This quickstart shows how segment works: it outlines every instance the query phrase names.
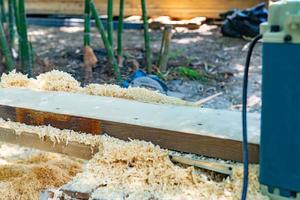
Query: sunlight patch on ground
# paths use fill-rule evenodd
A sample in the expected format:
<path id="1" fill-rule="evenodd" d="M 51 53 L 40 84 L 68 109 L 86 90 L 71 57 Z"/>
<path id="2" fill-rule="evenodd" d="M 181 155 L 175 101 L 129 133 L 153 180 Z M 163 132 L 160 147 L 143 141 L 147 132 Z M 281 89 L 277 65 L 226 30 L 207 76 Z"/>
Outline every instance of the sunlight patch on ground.
<path id="1" fill-rule="evenodd" d="M 70 33 L 82 32 L 83 31 L 83 27 L 62 27 L 58 29 L 63 32 Z"/>
<path id="2" fill-rule="evenodd" d="M 215 25 L 211 25 L 203 24 L 198 31 L 199 32 L 203 35 L 213 35 L 213 31 L 219 27 Z"/>
<path id="3" fill-rule="evenodd" d="M 193 38 L 186 38 L 178 39 L 174 39 L 173 42 L 180 44 L 187 44 L 200 41 L 204 39 L 201 37 L 195 37 Z"/>

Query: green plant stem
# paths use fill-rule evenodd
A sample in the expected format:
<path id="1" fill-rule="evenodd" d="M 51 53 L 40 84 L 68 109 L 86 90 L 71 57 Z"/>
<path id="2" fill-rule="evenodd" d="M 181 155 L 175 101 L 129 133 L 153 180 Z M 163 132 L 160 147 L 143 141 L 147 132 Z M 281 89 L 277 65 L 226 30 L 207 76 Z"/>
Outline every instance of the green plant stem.
<path id="1" fill-rule="evenodd" d="M 146 0 L 141 0 L 142 10 L 142 14 L 144 29 L 144 40 L 145 50 L 146 58 L 147 72 L 150 73 L 152 72 L 152 65 L 151 56 L 150 39 L 149 29 L 148 20 L 146 4 Z"/>
<path id="2" fill-rule="evenodd" d="M 13 0 L 8 0 L 8 14 L 9 34 L 10 47 L 13 48 L 14 48 L 15 35 L 14 22 L 14 9 Z"/>
<path id="3" fill-rule="evenodd" d="M 17 29 L 18 31 L 19 29 L 20 24 L 19 15 L 17 3 L 17 0 L 12 0 L 13 7 L 14 13 L 13 11 L 14 14 L 15 22 Z"/>
<path id="4" fill-rule="evenodd" d="M 118 61 L 119 65 L 122 65 L 123 59 L 123 28 L 124 12 L 124 0 L 120 0 L 119 11 L 118 28 L 118 42 L 117 47 Z"/>
<path id="5" fill-rule="evenodd" d="M 1 22 L 0 25 L 0 49 L 1 49 L 5 59 L 6 64 L 5 67 L 6 65 L 6 70 L 9 71 L 13 70 L 14 66 L 14 64 L 10 49 L 9 48 L 8 43 L 5 36 L 4 30 Z"/>
<path id="6" fill-rule="evenodd" d="M 0 0 L 0 11 L 1 17 L 0 15 L 0 20 L 2 24 L 6 22 L 6 16 L 5 7 L 4 0 Z"/>
<path id="7" fill-rule="evenodd" d="M 84 46 L 90 46 L 91 37 L 90 34 L 91 27 L 90 18 L 90 0 L 85 0 L 85 4 L 84 17 Z"/>
<path id="8" fill-rule="evenodd" d="M 113 44 L 113 27 L 114 29 L 113 24 L 113 0 L 108 0 L 107 5 L 107 26 L 108 40 L 110 44 L 113 48 L 114 45 Z"/>
<path id="9" fill-rule="evenodd" d="M 14 14 L 16 29 L 18 41 L 18 52 L 20 60 L 22 60 L 22 55 L 23 55 L 21 46 L 22 46 L 20 35 L 20 19 L 19 14 L 18 3 L 17 1 L 19 0 L 12 0 L 13 2 L 13 6 Z"/>
<path id="10" fill-rule="evenodd" d="M 33 68 L 34 64 L 35 58 L 35 53 L 32 42 L 30 41 L 28 42 L 29 46 L 30 54 L 30 59 L 31 65 Z"/>
<path id="11" fill-rule="evenodd" d="M 108 59 L 112 65 L 113 66 L 113 70 L 115 74 L 116 78 L 119 83 L 121 83 L 122 79 L 119 67 L 114 56 L 114 53 L 112 47 L 109 42 L 103 25 L 99 17 L 98 13 L 94 4 L 92 0 L 90 5 L 91 7 L 91 11 L 92 15 L 95 20 L 96 26 L 100 34 L 105 47 L 108 55 Z"/>
<path id="12" fill-rule="evenodd" d="M 19 0 L 19 24 L 20 31 L 19 29 L 19 38 L 21 50 L 21 64 L 23 73 L 28 74 L 29 77 L 32 77 L 32 59 L 30 47 L 28 40 L 27 27 L 26 15 L 25 8 L 25 4 L 24 0 Z"/>

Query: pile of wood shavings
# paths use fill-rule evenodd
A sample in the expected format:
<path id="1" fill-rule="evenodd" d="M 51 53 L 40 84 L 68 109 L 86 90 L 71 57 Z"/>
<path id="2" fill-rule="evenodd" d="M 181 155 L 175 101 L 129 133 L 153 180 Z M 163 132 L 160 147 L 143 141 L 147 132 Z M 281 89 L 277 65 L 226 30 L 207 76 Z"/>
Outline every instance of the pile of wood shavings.
<path id="1" fill-rule="evenodd" d="M 72 182 L 77 184 L 73 184 L 72 188 L 79 191 L 92 185 L 98 189 L 91 195 L 97 199 L 104 197 L 109 200 L 114 200 L 119 198 L 148 200 L 151 199 L 166 200 L 187 199 L 210 199 L 239 200 L 242 183 L 242 166 L 239 164 L 234 165 L 233 173 L 232 177 L 219 182 L 211 180 L 208 175 L 204 173 L 196 174 L 193 167 L 185 168 L 177 166 L 170 161 L 167 151 L 148 142 L 134 140 L 127 142 L 104 135 L 98 138 L 96 144 L 91 141 L 96 139 L 88 134 L 80 133 L 84 137 L 89 139 L 83 139 L 80 137 L 72 137 L 73 141 L 81 142 L 95 145 L 102 144 L 102 151 L 96 154 L 86 165 L 83 172 L 76 175 Z M 39 158 L 29 161 L 17 163 L 17 168 L 13 163 L 12 170 L 7 168 L 6 164 L 2 166 L 3 174 L 0 173 L 0 191 L 15 191 L 17 187 L 22 187 L 17 191 L 22 191 L 26 196 L 31 194 L 37 195 L 36 191 L 46 187 L 60 187 L 70 179 L 71 175 L 67 177 L 63 172 L 53 173 L 61 168 L 70 169 L 68 164 L 59 164 L 59 168 L 49 165 L 49 162 L 56 162 L 57 159 L 40 162 L 46 164 L 41 167 L 35 168 L 35 162 L 43 159 Z M 0 127 L 15 129 L 17 133 L 24 131 L 41 133 L 41 137 L 46 135 L 53 138 L 54 142 L 71 140 L 69 134 L 75 135 L 80 134 L 67 130 L 61 130 L 51 127 L 36 127 L 8 121 L 0 120 Z M 249 187 L 248 195 L 249 199 L 264 200 L 269 199 L 259 193 L 258 172 L 258 166 L 253 165 L 250 170 Z M 6 184 L 5 181 L 11 180 L 10 176 L 17 181 Z M 19 184 L 22 180 L 28 182 L 25 189 L 23 184 Z M 20 193 L 14 193 L 15 197 L 6 199 L 16 199 Z M 34 188 L 27 192 L 27 186 Z M 4 195 L 12 195 L 9 192 Z M 1 182 L 1 176 L 4 181 Z M 22 175 L 22 179 L 18 176 Z"/>
<path id="2" fill-rule="evenodd" d="M 147 89 L 143 88 L 121 88 L 121 87 L 117 85 L 113 85 L 103 84 L 104 85 L 96 84 L 90 84 L 84 88 L 83 92 L 90 95 L 105 96 L 111 97 L 122 98 L 132 100 L 149 103 L 171 104 L 178 105 L 193 105 L 192 103 L 176 98 L 167 96 L 155 91 L 151 91 Z"/>
<path id="3" fill-rule="evenodd" d="M 53 127 L 49 125 L 50 126 L 31 126 L 16 122 L 9 121 L 4 119 L 0 118 L 0 127 L 5 128 L 7 128 L 15 130 L 16 134 L 19 135 L 23 133 L 24 132 L 36 134 L 42 139 L 46 136 L 50 138 L 50 139 L 54 144 L 57 143 L 63 143 L 68 144 L 68 142 L 78 142 L 78 143 L 87 145 L 93 147 L 97 147 L 101 148 L 102 147 L 102 143 L 100 139 L 100 137 L 93 135 L 85 133 L 81 133 L 66 129 L 62 130 Z"/>
<path id="4" fill-rule="evenodd" d="M 32 88 L 32 84 L 31 86 L 32 81 L 35 81 L 32 79 L 30 79 L 27 77 L 28 76 L 21 73 L 18 73 L 14 70 L 8 74 L 3 73 L 3 74 L 1 77 L 0 87 L 4 88 L 17 87 L 28 88 Z"/>
<path id="5" fill-rule="evenodd" d="M 56 91 L 71 92 L 76 93 L 81 91 L 82 89 L 79 82 L 74 79 L 70 74 L 62 72 L 57 70 L 53 70 L 53 71 L 38 75 L 36 80 L 38 89 L 49 91 Z"/>
<path id="6" fill-rule="evenodd" d="M 8 74 L 3 74 L 1 78 L 0 87 L 5 88 L 15 87 L 26 88 L 34 90 L 49 91 L 56 91 L 78 93 L 82 93 L 90 95 L 106 96 L 126 99 L 140 101 L 140 102 L 151 103 L 167 104 L 180 105 L 192 106 L 195 104 L 176 98 L 167 96 L 160 93 L 156 91 L 152 91 L 147 89 L 141 88 L 122 88 L 118 85 L 106 84 L 103 85 L 99 84 L 91 84 L 85 87 L 80 87 L 80 83 L 76 80 L 69 74 L 58 70 L 54 70 L 46 73 L 41 74 L 35 79 L 30 79 L 25 75 L 13 71 Z"/>
<path id="7" fill-rule="evenodd" d="M 145 200 L 153 199 L 162 200 L 187 200 L 191 199 L 204 200 L 239 200 L 241 191 L 243 166 L 235 163 L 232 177 L 226 179 L 221 182 L 217 182 L 209 179 L 205 173 L 196 174 L 193 167 L 183 168 L 175 165 L 169 160 L 168 152 L 150 143 L 141 141 L 134 140 L 127 142 L 106 136 L 102 136 L 104 151 L 102 154 L 96 154 L 86 165 L 84 171 L 76 176 L 72 181 L 72 189 L 76 191 L 88 191 L 90 187 L 98 188 L 92 194 L 92 199 L 105 199 L 110 200 L 121 199 L 136 200 L 134 199 Z M 252 165 L 250 169 L 248 198 L 258 200 L 267 200 L 268 198 L 264 196 L 259 192 L 258 172 L 258 166 Z"/>
<path id="8" fill-rule="evenodd" d="M 7 162 L 4 164 L 0 164 L 0 200 L 35 200 L 39 199 L 40 192 L 45 188 L 53 188 L 58 187 L 70 181 L 71 178 L 76 174 L 81 172 L 83 164 L 81 160 L 74 159 L 63 156 L 57 154 L 36 152 L 29 155 L 25 154 L 23 159 L 19 154 L 18 159 L 11 159 L 7 158 Z M 5 150 L 0 145 L 1 151 Z"/>

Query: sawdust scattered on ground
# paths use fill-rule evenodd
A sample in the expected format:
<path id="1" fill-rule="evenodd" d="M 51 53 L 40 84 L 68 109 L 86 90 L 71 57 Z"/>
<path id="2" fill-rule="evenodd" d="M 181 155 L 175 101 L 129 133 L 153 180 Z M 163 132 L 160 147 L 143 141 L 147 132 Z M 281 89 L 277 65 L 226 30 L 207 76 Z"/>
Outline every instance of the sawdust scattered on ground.
<path id="1" fill-rule="evenodd" d="M 83 172 L 79 174 L 74 178 L 72 188 L 77 188 L 80 192 L 86 187 L 93 185 L 98 188 L 91 196 L 96 199 L 133 199 L 147 200 L 151 199 L 164 200 L 187 200 L 191 199 L 206 200 L 239 200 L 241 191 L 243 172 L 242 164 L 234 164 L 233 174 L 231 178 L 227 178 L 220 182 L 211 179 L 208 174 L 196 170 L 192 167 L 184 168 L 173 164 L 169 158 L 168 151 L 164 150 L 159 147 L 147 142 L 134 140 L 127 142 L 106 136 L 102 137 L 104 149 L 103 154 L 97 154 L 87 164 Z M 269 199 L 259 192 L 258 169 L 258 165 L 252 165 L 250 169 L 248 199 L 263 200 Z"/>
<path id="2" fill-rule="evenodd" d="M 16 155 L 6 156 L 0 156 L 1 163 L 0 164 L 0 200 L 38 200 L 41 190 L 48 188 L 56 188 L 66 183 L 82 169 L 82 161 L 55 154 L 38 152 L 40 151 L 28 152 L 25 151 L 16 156 L 19 158 L 15 158 Z M 5 144 L 0 144 L 0 148 L 2 152 L 12 150 Z M 14 149 L 19 149 L 21 147 L 13 146 Z"/>
<path id="3" fill-rule="evenodd" d="M 209 199 L 238 200 L 240 197 L 242 182 L 243 172 L 241 164 L 234 164 L 233 173 L 232 177 L 219 181 L 212 179 L 210 175 L 204 172 L 196 170 L 192 167 L 185 168 L 174 164 L 170 160 L 168 151 L 163 149 L 148 142 L 134 140 L 127 142 L 104 135 L 98 138 L 102 146 L 103 150 L 95 155 L 87 164 L 84 168 L 83 172 L 76 175 L 72 182 L 72 188 L 79 191 L 92 186 L 97 189 L 92 195 L 98 198 L 106 197 L 111 200 L 126 197 L 126 199 L 139 199 L 143 200 L 156 199 L 160 200 L 193 199 L 205 200 Z M 5 195 L 16 195 L 15 199 L 19 195 L 30 195 L 29 193 L 36 195 L 41 189 L 49 187 L 60 187 L 71 179 L 79 169 L 79 165 L 70 160 L 59 161 L 54 157 L 41 156 L 24 161 L 17 161 L 10 165 L 0 165 L 0 192 L 6 190 L 11 192 Z M 44 135 L 51 134 L 51 130 L 55 130 L 57 140 L 63 141 L 65 137 L 63 132 L 66 131 L 49 127 L 47 132 L 43 131 L 45 127 L 35 127 L 13 122 L 7 122 L 2 120 L 0 127 L 10 128 L 15 127 L 17 132 L 33 130 L 37 133 L 40 128 Z M 259 192 L 258 171 L 258 165 L 252 165 L 250 169 L 249 191 L 248 194 L 249 199 L 264 200 L 268 199 Z M 25 187 L 21 182 L 23 181 L 30 182 Z M 27 193 L 27 186 L 33 188 Z M 76 140 L 75 136 L 72 140 Z"/>
<path id="4" fill-rule="evenodd" d="M 34 90 L 49 91 L 71 92 L 74 93 L 82 93 L 90 95 L 104 96 L 120 98 L 139 101 L 141 102 L 150 103 L 166 104 L 181 105 L 191 106 L 195 104 L 176 98 L 167 96 L 156 91 L 152 91 L 144 88 L 122 88 L 118 85 L 106 84 L 91 84 L 85 87 L 80 87 L 80 83 L 76 80 L 69 74 L 58 70 L 53 70 L 53 71 L 41 74 L 35 79 L 29 78 L 25 75 L 13 71 L 8 74 L 3 74 L 1 78 L 0 88 L 12 88 L 10 87 L 26 88 Z"/>

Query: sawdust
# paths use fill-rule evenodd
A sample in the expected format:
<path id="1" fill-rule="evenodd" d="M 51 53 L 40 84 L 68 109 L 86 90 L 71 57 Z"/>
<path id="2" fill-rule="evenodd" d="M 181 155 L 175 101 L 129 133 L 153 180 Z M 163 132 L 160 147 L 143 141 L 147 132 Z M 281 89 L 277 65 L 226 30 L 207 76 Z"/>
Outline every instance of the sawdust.
<path id="1" fill-rule="evenodd" d="M 36 134 L 42 139 L 46 137 L 47 136 L 54 144 L 59 143 L 68 144 L 68 142 L 78 142 L 78 143 L 87 145 L 93 147 L 101 147 L 102 145 L 100 138 L 94 135 L 83 133 L 76 132 L 72 130 L 66 130 L 68 129 L 61 130 L 57 128 L 55 128 L 49 125 L 50 126 L 31 126 L 16 122 L 9 121 L 4 119 L 0 118 L 0 127 L 5 128 L 7 128 L 15 130 L 16 134 L 20 135 L 25 132 L 29 133 Z"/>
<path id="2" fill-rule="evenodd" d="M 77 173 L 81 171 L 82 167 L 82 161 L 64 157 L 60 155 L 48 153 L 40 153 L 31 156 L 27 159 L 19 159 L 4 165 L 0 165 L 0 199 L 7 200 L 32 200 L 39 199 L 39 195 L 41 190 L 48 188 L 58 187 L 66 183 Z"/>
<path id="3" fill-rule="evenodd" d="M 33 80 L 28 78 L 27 75 L 21 74 L 23 73 L 18 73 L 14 70 L 8 74 L 3 73 L 3 74 L 1 77 L 0 88 L 20 87 L 25 88 L 32 88 L 31 83 Z"/>
<path id="4" fill-rule="evenodd" d="M 92 143 L 88 140 L 99 140 L 94 145 L 102 145 L 103 150 L 95 155 L 85 166 L 83 172 L 76 175 L 80 168 L 80 164 L 74 161 L 65 159 L 61 160 L 57 159 L 55 154 L 44 154 L 24 160 L 18 160 L 11 164 L 0 165 L 0 193 L 3 194 L 4 199 L 37 199 L 39 191 L 45 188 L 60 187 L 66 183 L 74 176 L 72 183 L 72 189 L 81 191 L 92 186 L 93 189 L 98 188 L 92 195 L 99 198 L 112 196 L 110 200 L 119 199 L 139 199 L 143 200 L 156 199 L 160 200 L 193 199 L 205 200 L 209 199 L 238 200 L 240 197 L 242 182 L 242 168 L 241 164 L 235 164 L 233 170 L 233 175 L 229 178 L 219 181 L 212 180 L 209 175 L 201 171 L 197 171 L 192 167 L 185 168 L 173 164 L 169 158 L 169 152 L 148 142 L 135 140 L 127 142 L 104 135 L 99 137 L 95 137 L 89 134 L 79 133 L 67 130 L 61 130 L 48 126 L 30 126 L 10 121 L 0 120 L 0 127 L 15 129 L 17 133 L 29 130 L 51 136 L 55 133 L 54 142 L 63 141 L 67 138 L 65 132 L 67 131 L 70 135 L 83 134 L 84 140 L 80 137 L 72 137 L 74 141 Z M 248 199 L 263 200 L 269 199 L 259 192 L 258 171 L 258 165 L 251 165 L 250 170 Z"/>
<path id="5" fill-rule="evenodd" d="M 86 165 L 83 172 L 76 175 L 80 168 L 80 163 L 71 160 L 63 159 L 57 159 L 55 154 L 42 154 L 25 160 L 17 161 L 9 165 L 0 165 L 0 191 L 4 199 L 37 199 L 39 191 L 45 188 L 60 187 L 67 182 L 74 176 L 72 188 L 76 190 L 80 191 L 92 185 L 98 189 L 92 194 L 95 198 L 112 196 L 111 200 L 117 197 L 126 197 L 126 199 L 157 199 L 161 200 L 186 199 L 209 199 L 238 200 L 240 196 L 242 181 L 242 166 L 235 163 L 232 177 L 225 179 L 222 182 L 211 180 L 207 174 L 197 171 L 192 167 L 185 168 L 177 166 L 170 161 L 168 151 L 163 149 L 148 142 L 134 140 L 127 142 L 104 135 L 97 139 L 99 140 L 93 145 L 102 144 L 103 151 L 96 154 Z M 13 128 L 18 132 L 33 130 L 36 132 L 40 132 L 44 135 L 53 135 L 52 131 L 55 132 L 55 142 L 65 140 L 65 130 L 61 130 L 51 127 L 36 127 L 8 121 L 0 120 L 0 127 Z M 263 196 L 259 191 L 258 172 L 258 166 L 252 165 L 250 169 L 249 188 L 248 195 L 249 199 L 264 200 L 269 198 Z M 77 140 L 82 141 L 81 138 L 74 137 L 72 140 Z M 87 134 L 83 137 L 92 138 L 92 135 Z M 70 132 L 70 134 L 80 134 L 75 132 Z"/>
<path id="6" fill-rule="evenodd" d="M 160 93 L 156 91 L 151 91 L 147 89 L 143 88 L 121 88 L 120 86 L 116 85 L 102 84 L 104 85 L 96 84 L 91 84 L 87 86 L 83 89 L 84 94 L 85 93 L 91 95 L 103 96 L 120 98 L 132 100 L 149 103 L 167 104 L 180 105 L 194 105 L 191 103 L 177 98 L 171 97 L 169 97 Z"/>
<path id="7" fill-rule="evenodd" d="M 176 98 L 167 96 L 160 93 L 156 91 L 149 90 L 144 88 L 122 88 L 118 85 L 106 84 L 103 85 L 99 84 L 91 84 L 85 87 L 80 87 L 80 83 L 76 80 L 69 74 L 58 70 L 54 70 L 46 73 L 41 74 L 35 79 L 30 79 L 25 75 L 18 73 L 14 71 L 7 74 L 3 74 L 1 78 L 0 87 L 5 88 L 15 87 L 24 88 L 35 90 L 46 91 L 56 91 L 78 93 L 82 93 L 90 95 L 104 96 L 120 98 L 139 101 L 141 102 L 150 103 L 166 104 L 179 105 L 192 106 L 195 104 Z"/>
<path id="8" fill-rule="evenodd" d="M 70 74 L 61 71 L 55 70 L 42 74 L 38 75 L 36 80 L 38 89 L 46 91 L 55 91 L 70 92 L 77 93 L 81 91 L 80 83 L 73 78 Z"/>
<path id="9" fill-rule="evenodd" d="M 170 161 L 167 151 L 150 143 L 141 141 L 134 140 L 127 142 L 106 136 L 102 136 L 102 140 L 104 148 L 104 152 L 95 155 L 87 164 L 83 172 L 79 174 L 73 179 L 71 188 L 80 191 L 86 190 L 90 187 L 99 188 L 91 195 L 96 199 L 125 199 L 134 199 L 147 200 L 151 199 L 164 200 L 188 199 L 207 200 L 239 200 L 242 183 L 242 166 L 235 163 L 232 177 L 219 182 L 210 179 L 207 174 L 197 171 L 192 167 L 185 168 L 177 166 Z M 258 173 L 258 165 L 252 165 L 250 169 L 248 199 L 263 200 L 269 199 L 259 192 Z M 90 184 L 85 180 L 91 180 Z"/>

